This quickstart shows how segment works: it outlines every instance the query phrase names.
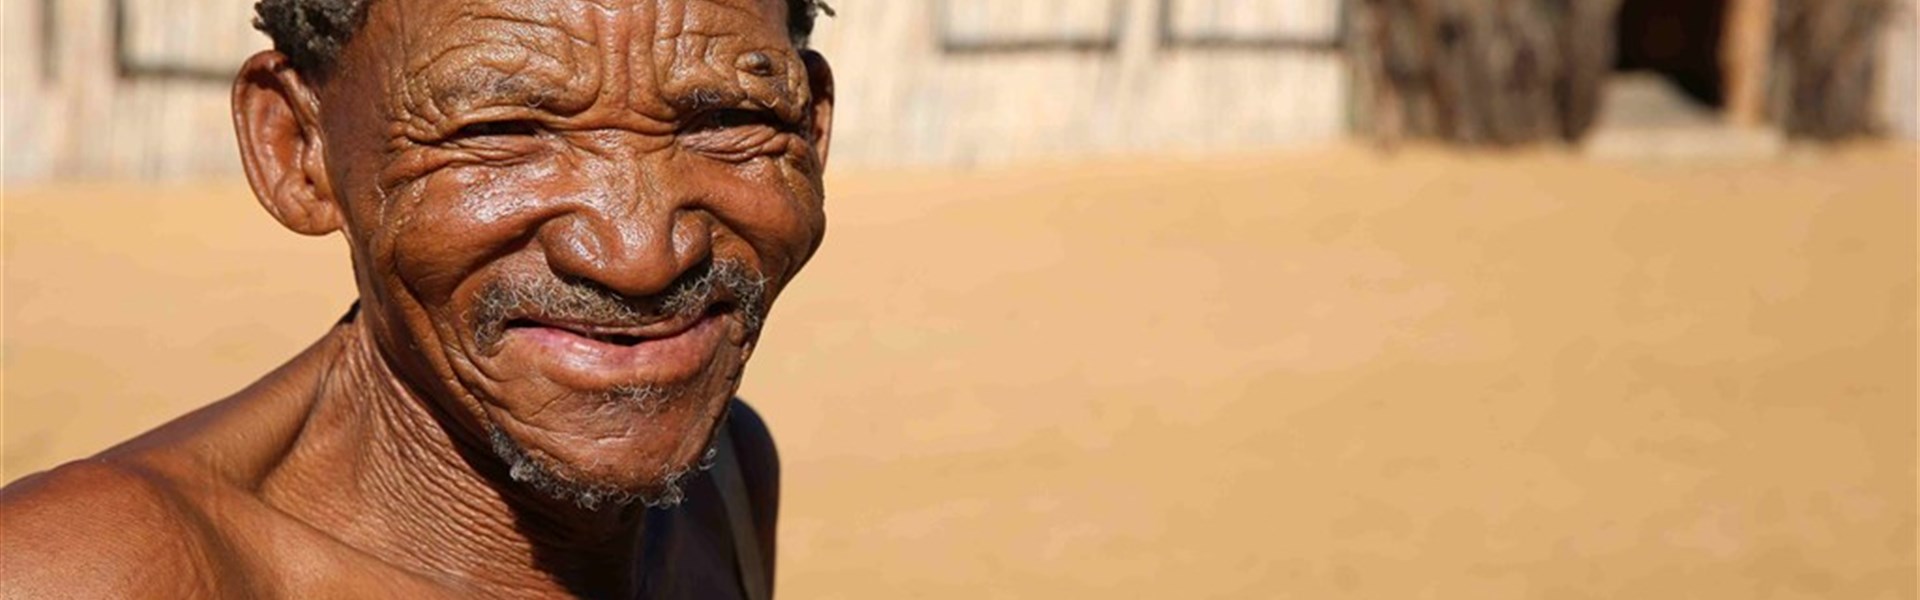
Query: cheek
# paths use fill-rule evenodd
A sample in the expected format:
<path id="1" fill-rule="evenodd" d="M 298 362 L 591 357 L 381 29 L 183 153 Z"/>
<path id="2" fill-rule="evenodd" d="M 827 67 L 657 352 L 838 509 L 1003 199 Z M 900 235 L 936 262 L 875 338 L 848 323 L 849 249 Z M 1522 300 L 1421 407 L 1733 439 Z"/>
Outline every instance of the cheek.
<path id="1" fill-rule="evenodd" d="M 538 200 L 553 195 L 561 188 L 552 169 L 533 167 L 510 170 L 482 167 L 448 169 L 416 182 L 410 203 L 397 206 L 390 215 L 393 272 L 416 300 L 426 305 L 444 305 L 457 296 L 471 276 L 491 263 L 523 248 L 539 225 L 548 218 L 552 203 Z"/>
<path id="2" fill-rule="evenodd" d="M 825 217 L 817 180 L 777 161 L 757 161 L 744 165 L 729 165 L 707 179 L 717 182 L 710 190 L 715 212 L 732 232 L 753 249 L 767 275 L 781 282 L 791 277 L 811 256 L 824 236 Z"/>

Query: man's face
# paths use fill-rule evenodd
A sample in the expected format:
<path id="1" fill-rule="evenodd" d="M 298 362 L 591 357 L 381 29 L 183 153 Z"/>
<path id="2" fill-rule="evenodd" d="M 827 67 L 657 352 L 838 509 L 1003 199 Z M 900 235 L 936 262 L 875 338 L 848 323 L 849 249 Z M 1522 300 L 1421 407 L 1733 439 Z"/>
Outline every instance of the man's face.
<path id="1" fill-rule="evenodd" d="M 319 95 L 327 172 L 342 203 L 364 308 L 381 350 L 411 388 L 444 407 L 467 436 L 491 436 L 571 486 L 623 493 L 657 493 L 698 460 L 737 385 L 765 309 L 817 248 L 824 231 L 821 180 L 826 125 L 802 55 L 788 39 L 785 0 L 377 0 Z"/>

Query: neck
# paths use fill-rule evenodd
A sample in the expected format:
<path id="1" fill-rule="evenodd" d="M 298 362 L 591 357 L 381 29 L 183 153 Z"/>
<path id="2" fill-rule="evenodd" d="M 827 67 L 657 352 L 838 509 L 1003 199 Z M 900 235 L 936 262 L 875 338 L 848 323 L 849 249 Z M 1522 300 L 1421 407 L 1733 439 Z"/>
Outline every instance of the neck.
<path id="1" fill-rule="evenodd" d="M 589 511 L 548 498 L 511 480 L 500 460 L 488 448 L 486 438 L 449 414 L 449 409 L 419 395 L 396 376 L 360 320 L 337 327 L 331 334 L 334 352 L 325 354 L 305 426 L 286 459 L 262 489 L 269 502 L 360 551 L 396 567 L 491 595 L 541 597 L 567 596 L 630 597 L 636 595 L 644 511 L 633 507 Z"/>

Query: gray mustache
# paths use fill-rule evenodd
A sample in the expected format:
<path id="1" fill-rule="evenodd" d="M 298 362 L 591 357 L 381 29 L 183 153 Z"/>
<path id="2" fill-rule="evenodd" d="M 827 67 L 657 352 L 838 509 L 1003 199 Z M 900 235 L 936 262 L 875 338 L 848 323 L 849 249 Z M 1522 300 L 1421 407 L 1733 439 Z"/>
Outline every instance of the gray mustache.
<path id="1" fill-rule="evenodd" d="M 729 301 L 736 305 L 749 336 L 757 335 L 764 321 L 767 279 L 756 270 L 739 260 L 714 260 L 682 274 L 669 288 L 646 297 L 629 297 L 593 283 L 547 275 L 517 275 L 498 278 L 481 291 L 473 313 L 474 339 L 482 347 L 492 347 L 504 334 L 508 322 L 516 318 L 529 317 L 616 326 L 638 326 L 666 319 L 696 317 L 714 304 Z"/>

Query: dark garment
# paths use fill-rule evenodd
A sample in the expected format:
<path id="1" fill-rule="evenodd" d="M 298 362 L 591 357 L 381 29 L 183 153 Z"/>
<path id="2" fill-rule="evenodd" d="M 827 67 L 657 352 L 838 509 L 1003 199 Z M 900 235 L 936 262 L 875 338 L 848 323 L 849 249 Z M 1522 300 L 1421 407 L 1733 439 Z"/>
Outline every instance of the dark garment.
<path id="1" fill-rule="evenodd" d="M 649 565 L 643 597 L 653 599 L 724 600 L 771 600 L 771 573 L 757 537 L 758 529 L 752 515 L 750 491 L 745 482 L 742 466 L 730 432 L 730 424 L 718 428 L 714 466 L 708 472 L 687 482 L 687 501 L 675 507 L 647 511 L 647 556 Z"/>

